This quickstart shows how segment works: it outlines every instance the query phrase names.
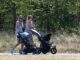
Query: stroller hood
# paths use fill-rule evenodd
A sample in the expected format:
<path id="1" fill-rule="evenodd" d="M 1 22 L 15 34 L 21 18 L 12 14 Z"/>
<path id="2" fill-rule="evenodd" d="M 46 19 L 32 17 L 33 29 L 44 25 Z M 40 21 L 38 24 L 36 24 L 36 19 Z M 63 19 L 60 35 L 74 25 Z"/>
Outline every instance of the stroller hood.
<path id="1" fill-rule="evenodd" d="M 49 41 L 51 37 L 51 33 L 44 34 L 42 35 L 38 32 L 36 30 L 32 30 L 32 33 L 37 36 L 39 41 Z"/>
<path id="2" fill-rule="evenodd" d="M 46 33 L 48 34 L 45 34 L 42 38 L 43 41 L 49 41 L 51 37 L 51 33 Z"/>

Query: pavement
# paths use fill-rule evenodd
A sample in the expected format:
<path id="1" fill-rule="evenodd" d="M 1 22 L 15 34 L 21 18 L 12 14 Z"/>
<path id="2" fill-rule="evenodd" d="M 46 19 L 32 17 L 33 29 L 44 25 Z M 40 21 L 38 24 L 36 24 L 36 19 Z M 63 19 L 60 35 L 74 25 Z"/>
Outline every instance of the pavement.
<path id="1" fill-rule="evenodd" d="M 80 53 L 60 53 L 52 54 L 50 53 L 44 54 L 40 53 L 42 54 L 37 54 L 33 55 L 32 53 L 29 53 L 25 56 L 57 56 L 70 57 L 80 57 Z M 21 55 L 18 53 L 12 53 L 14 54 L 8 53 L 0 53 L 0 56 L 6 56 L 17 55 Z M 24 56 L 23 54 L 22 56 Z"/>

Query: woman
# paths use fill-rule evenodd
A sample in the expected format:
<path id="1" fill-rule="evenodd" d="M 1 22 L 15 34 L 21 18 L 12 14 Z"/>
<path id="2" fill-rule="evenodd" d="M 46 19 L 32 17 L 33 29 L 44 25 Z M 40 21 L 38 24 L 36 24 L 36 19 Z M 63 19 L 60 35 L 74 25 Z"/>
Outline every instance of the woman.
<path id="1" fill-rule="evenodd" d="M 19 36 L 18 38 L 20 32 L 21 34 L 23 31 L 23 18 L 21 14 L 18 18 L 17 22 L 16 20 L 16 25 L 15 30 L 17 42 L 11 49 L 11 53 L 13 53 L 14 49 L 21 43 Z M 21 44 L 21 50 L 23 48 L 23 44 Z"/>
<path id="2" fill-rule="evenodd" d="M 28 15 L 26 21 L 26 25 L 25 32 L 29 33 L 29 39 L 28 39 L 30 43 L 30 44 L 34 46 L 33 38 L 32 37 L 32 33 L 31 29 L 33 28 L 33 16 L 32 15 Z"/>

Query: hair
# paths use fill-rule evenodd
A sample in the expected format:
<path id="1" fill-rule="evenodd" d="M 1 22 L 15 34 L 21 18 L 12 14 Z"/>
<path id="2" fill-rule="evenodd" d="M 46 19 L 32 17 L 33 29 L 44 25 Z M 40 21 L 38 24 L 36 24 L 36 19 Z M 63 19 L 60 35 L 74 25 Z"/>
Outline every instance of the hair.
<path id="1" fill-rule="evenodd" d="M 28 21 L 31 17 L 32 18 L 34 17 L 32 15 L 28 15 L 27 18 Z"/>
<path id="2" fill-rule="evenodd" d="M 20 18 L 23 18 L 22 14 L 21 16 L 20 14 L 18 17 L 18 21 Z"/>

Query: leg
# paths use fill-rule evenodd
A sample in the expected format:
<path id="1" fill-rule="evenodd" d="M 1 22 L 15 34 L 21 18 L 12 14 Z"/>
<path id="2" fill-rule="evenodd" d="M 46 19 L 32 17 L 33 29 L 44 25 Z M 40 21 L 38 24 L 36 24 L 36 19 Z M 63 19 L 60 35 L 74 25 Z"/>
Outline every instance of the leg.
<path id="1" fill-rule="evenodd" d="M 20 43 L 20 40 L 17 40 L 16 44 L 11 48 L 15 49 Z"/>
<path id="2" fill-rule="evenodd" d="M 24 44 L 22 42 L 21 44 L 21 50 L 25 49 L 24 48 Z"/>
<path id="3" fill-rule="evenodd" d="M 10 48 L 10 53 L 13 54 L 14 53 L 14 49 L 20 44 L 20 41 L 18 39 L 17 42 L 14 46 Z"/>

